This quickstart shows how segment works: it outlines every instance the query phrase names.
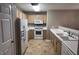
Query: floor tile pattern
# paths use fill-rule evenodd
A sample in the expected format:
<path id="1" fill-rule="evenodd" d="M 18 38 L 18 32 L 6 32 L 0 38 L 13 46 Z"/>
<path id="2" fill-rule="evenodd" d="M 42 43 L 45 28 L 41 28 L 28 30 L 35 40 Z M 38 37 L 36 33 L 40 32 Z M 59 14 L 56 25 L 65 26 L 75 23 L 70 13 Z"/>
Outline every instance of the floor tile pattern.
<path id="1" fill-rule="evenodd" d="M 25 55 L 54 55 L 54 52 L 53 47 L 51 41 L 46 39 L 47 40 L 35 40 L 33 39 L 28 42 L 28 47 L 25 53 Z"/>

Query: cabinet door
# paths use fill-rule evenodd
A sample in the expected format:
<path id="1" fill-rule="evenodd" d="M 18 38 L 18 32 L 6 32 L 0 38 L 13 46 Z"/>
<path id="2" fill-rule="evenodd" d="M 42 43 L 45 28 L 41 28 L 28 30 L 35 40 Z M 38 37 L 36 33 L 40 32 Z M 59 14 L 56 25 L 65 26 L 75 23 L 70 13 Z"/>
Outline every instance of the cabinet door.
<path id="1" fill-rule="evenodd" d="M 53 45 L 54 50 L 56 54 L 61 54 L 61 42 L 51 31 L 50 33 L 50 38 Z"/>
<path id="2" fill-rule="evenodd" d="M 47 23 L 47 15 L 43 15 L 43 19 L 44 23 Z"/>
<path id="3" fill-rule="evenodd" d="M 43 39 L 47 39 L 47 30 L 43 30 Z"/>
<path id="4" fill-rule="evenodd" d="M 29 15 L 28 18 L 28 23 L 34 23 L 35 17 L 35 15 Z"/>
<path id="5" fill-rule="evenodd" d="M 50 32 L 50 38 L 55 52 L 56 52 L 56 38 L 52 32 Z"/>
<path id="6" fill-rule="evenodd" d="M 54 48 L 54 40 L 52 32 L 50 32 L 50 39 L 53 46 Z"/>
<path id="7" fill-rule="evenodd" d="M 51 36 L 52 34 L 52 38 L 53 46 L 57 43 L 54 43 L 55 39 L 55 37 L 52 33 Z"/>
<path id="8" fill-rule="evenodd" d="M 45 23 L 46 23 L 47 17 L 46 15 L 39 15 L 39 19 L 43 21 Z"/>
<path id="9" fill-rule="evenodd" d="M 44 19 L 43 15 L 39 15 L 39 16 L 38 20 L 39 18 L 42 22 Z"/>
<path id="10" fill-rule="evenodd" d="M 60 56 L 61 52 L 61 42 L 59 40 L 57 43 L 57 54 L 59 54 Z"/>
<path id="11" fill-rule="evenodd" d="M 29 30 L 28 33 L 28 39 L 31 40 L 29 39 L 34 39 L 34 30 Z"/>
<path id="12" fill-rule="evenodd" d="M 55 53 L 57 50 L 55 49 L 57 49 L 56 45 L 57 47 L 57 40 L 56 36 L 52 33 L 51 34 L 52 38 L 52 42 L 54 49 Z"/>
<path id="13" fill-rule="evenodd" d="M 54 51 L 57 52 L 57 42 L 55 38 L 54 41 Z"/>
<path id="14" fill-rule="evenodd" d="M 52 43 L 52 32 L 50 32 L 50 39 Z"/>

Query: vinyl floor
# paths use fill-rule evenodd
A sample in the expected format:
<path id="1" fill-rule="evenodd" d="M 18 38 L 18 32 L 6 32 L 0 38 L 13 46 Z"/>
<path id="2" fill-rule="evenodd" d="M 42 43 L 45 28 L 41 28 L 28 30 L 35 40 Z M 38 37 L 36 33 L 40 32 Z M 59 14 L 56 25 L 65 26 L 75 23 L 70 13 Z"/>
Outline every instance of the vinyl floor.
<path id="1" fill-rule="evenodd" d="M 52 40 L 46 40 L 48 39 L 44 40 L 37 39 L 33 39 L 28 42 L 28 47 L 25 53 L 25 55 L 54 55 L 55 54 L 53 48 L 51 41 Z"/>

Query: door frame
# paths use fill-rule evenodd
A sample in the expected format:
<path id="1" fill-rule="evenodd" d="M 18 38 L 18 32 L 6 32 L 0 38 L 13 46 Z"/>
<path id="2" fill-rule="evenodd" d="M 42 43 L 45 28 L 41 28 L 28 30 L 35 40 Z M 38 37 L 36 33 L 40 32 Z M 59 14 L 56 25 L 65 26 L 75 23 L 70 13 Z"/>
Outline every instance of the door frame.
<path id="1" fill-rule="evenodd" d="M 12 37 L 12 41 L 14 41 L 14 45 L 13 43 L 14 47 L 12 50 L 14 50 L 13 56 L 14 55 L 16 55 L 16 45 L 15 32 L 15 26 L 16 14 L 16 6 L 12 3 L 10 4 L 10 8 L 11 20 L 11 31 Z"/>

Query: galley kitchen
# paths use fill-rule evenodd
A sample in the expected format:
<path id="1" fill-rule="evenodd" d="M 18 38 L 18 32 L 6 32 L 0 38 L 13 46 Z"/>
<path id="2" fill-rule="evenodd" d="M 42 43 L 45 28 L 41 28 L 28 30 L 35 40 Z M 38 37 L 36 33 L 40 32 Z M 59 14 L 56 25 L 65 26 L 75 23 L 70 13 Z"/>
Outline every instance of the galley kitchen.
<path id="1" fill-rule="evenodd" d="M 0 3 L 0 55 L 78 55 L 79 53 L 79 15 L 78 17 L 79 13 L 79 3 Z"/>

